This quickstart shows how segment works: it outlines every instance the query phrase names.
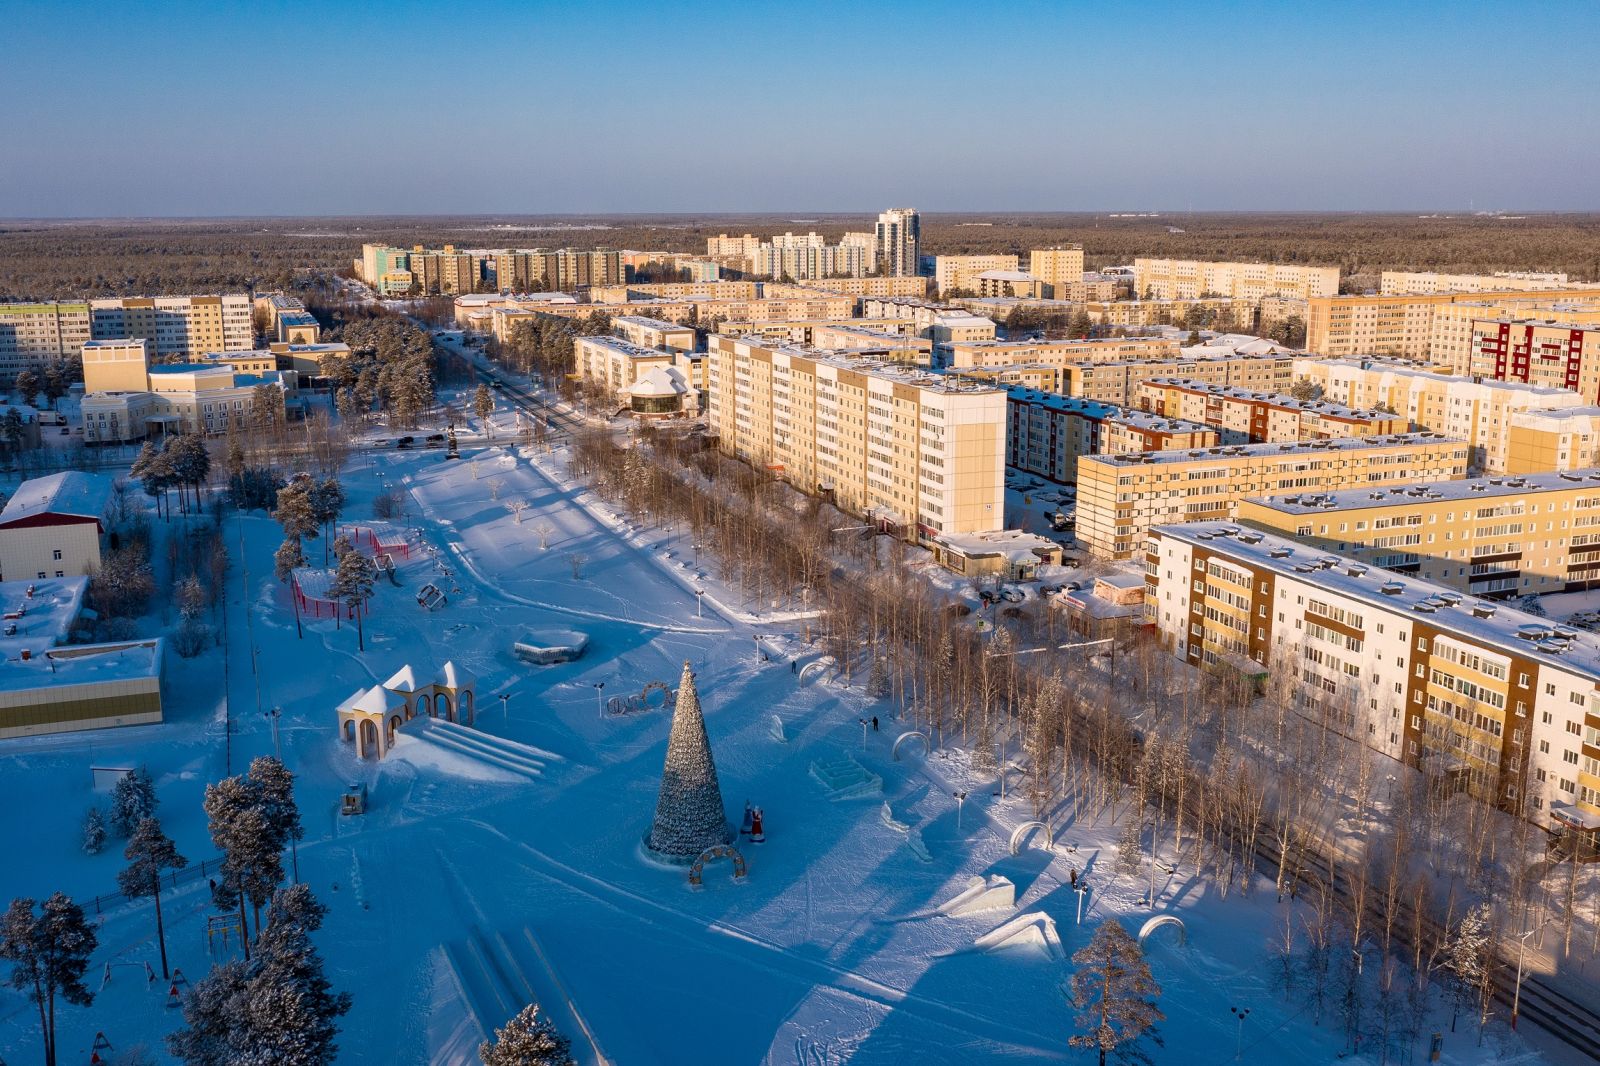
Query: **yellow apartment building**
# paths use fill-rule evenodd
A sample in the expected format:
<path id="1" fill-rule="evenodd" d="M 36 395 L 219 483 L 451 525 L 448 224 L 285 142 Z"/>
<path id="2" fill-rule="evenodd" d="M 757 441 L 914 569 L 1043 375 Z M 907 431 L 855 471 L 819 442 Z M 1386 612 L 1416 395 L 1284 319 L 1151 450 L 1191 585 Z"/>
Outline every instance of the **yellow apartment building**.
<path id="1" fill-rule="evenodd" d="M 1585 405 L 1582 396 L 1565 388 L 1437 374 L 1394 362 L 1297 359 L 1294 364 L 1295 379 L 1306 378 L 1323 389 L 1323 399 L 1363 408 L 1385 408 L 1407 418 L 1412 425 L 1467 441 L 1471 447 L 1471 464 L 1474 472 L 1495 473 L 1507 471 L 1510 458 L 1510 429 L 1513 416 L 1525 411 L 1552 410 Z"/>
<path id="2" fill-rule="evenodd" d="M 679 325 L 660 319 L 643 316 L 623 315 L 612 318 L 612 326 L 617 335 L 633 344 L 643 347 L 670 350 L 693 351 L 696 345 L 696 334 L 692 327 Z"/>
<path id="3" fill-rule="evenodd" d="M 1116 362 L 1141 359 L 1177 359 L 1180 353 L 1178 341 L 1163 337 L 1114 337 L 1108 338 L 1043 341 L 993 341 L 953 342 L 945 346 L 947 368 L 960 371 L 975 368 L 993 368 L 1021 364 L 1055 365 L 1060 366 L 1076 363 Z"/>
<path id="4" fill-rule="evenodd" d="M 1231 386 L 1258 392 L 1284 392 L 1292 385 L 1293 357 L 1270 355 L 1233 355 L 1190 359 L 1148 359 L 1093 363 L 1069 363 L 1061 367 L 1061 391 L 1068 395 L 1123 406 L 1137 406 L 1140 385 L 1159 377 L 1179 376 L 1211 384 Z"/>
<path id="5" fill-rule="evenodd" d="M 1015 255 L 940 255 L 935 257 L 934 285 L 940 294 L 947 294 L 955 290 L 976 292 L 978 288 L 976 280 L 979 274 L 991 271 L 1018 271 L 1020 259 Z"/>
<path id="6" fill-rule="evenodd" d="M 1076 483 L 1078 461 L 1082 456 L 1210 447 L 1218 443 L 1214 428 L 1121 407 L 1072 398 L 1018 386 L 1007 389 L 1007 465 L 1063 483 Z"/>
<path id="7" fill-rule="evenodd" d="M 1265 263 L 1205 261 L 1157 258 L 1136 258 L 1134 265 L 1134 290 L 1137 297 L 1159 300 L 1192 299 L 1210 296 L 1225 297 L 1256 302 L 1271 296 L 1287 296 L 1305 298 L 1338 294 L 1340 268 Z"/>
<path id="8" fill-rule="evenodd" d="M 1084 255 L 1081 245 L 1068 245 L 1044 249 L 1036 249 L 1029 252 L 1028 273 L 1038 278 L 1046 288 L 1045 295 L 1057 299 L 1085 299 L 1070 292 L 1073 286 L 1084 285 Z"/>
<path id="9" fill-rule="evenodd" d="M 1382 271 L 1380 277 L 1379 293 L 1383 295 L 1415 294 L 1466 293 L 1496 291 L 1541 290 L 1564 287 L 1570 284 L 1566 273 L 1517 272 L 1497 272 L 1486 275 L 1399 271 Z"/>
<path id="10" fill-rule="evenodd" d="M 1600 310 L 1588 312 L 1581 321 L 1500 318 L 1473 321 L 1471 373 L 1504 381 L 1516 381 L 1577 391 L 1590 403 L 1600 401 Z"/>
<path id="11" fill-rule="evenodd" d="M 707 356 L 708 420 L 723 452 L 767 470 L 804 492 L 824 495 L 845 511 L 889 523 L 906 539 L 929 543 L 942 535 L 995 532 L 1003 528 L 1006 403 L 1002 390 L 960 382 L 938 374 L 821 351 L 763 344 L 755 339 L 712 335 Z"/>
<path id="12" fill-rule="evenodd" d="M 1600 298 L 1600 286 L 1589 285 L 1500 292 L 1326 296 L 1307 299 L 1307 351 L 1326 357 L 1377 356 L 1422 361 L 1434 361 L 1435 317 L 1445 308 L 1458 303 L 1482 305 L 1494 309 L 1477 317 L 1493 317 L 1526 307 L 1525 314 L 1548 305 L 1591 306 Z M 1454 350 L 1442 344 L 1439 359 L 1455 361 Z M 1459 338 L 1459 318 L 1449 320 Z"/>
<path id="13" fill-rule="evenodd" d="M 1523 474 L 1583 470 L 1600 466 L 1600 406 L 1586 405 L 1552 410 L 1525 411 L 1512 415 L 1506 469 L 1507 474 Z"/>
<path id="14" fill-rule="evenodd" d="M 1292 443 L 1244 445 L 1135 454 L 1083 456 L 1079 459 L 1076 534 L 1079 542 L 1100 558 L 1126 559 L 1141 548 L 1146 532 L 1154 525 L 1232 518 L 1239 500 L 1310 489 L 1373 488 L 1459 479 L 1467 474 L 1467 443 L 1435 433 L 1413 433 L 1384 437 L 1366 437 Z"/>

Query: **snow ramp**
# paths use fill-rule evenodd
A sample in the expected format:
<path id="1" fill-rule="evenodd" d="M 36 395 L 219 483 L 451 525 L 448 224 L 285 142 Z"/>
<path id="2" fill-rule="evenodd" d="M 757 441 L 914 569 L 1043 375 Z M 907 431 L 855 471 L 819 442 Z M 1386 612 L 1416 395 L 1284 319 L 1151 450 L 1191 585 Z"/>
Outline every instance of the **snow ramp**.
<path id="1" fill-rule="evenodd" d="M 974 941 L 974 948 L 984 952 L 1022 950 L 1043 955 L 1048 958 L 1059 959 L 1064 952 L 1052 918 L 1038 910 L 1015 916 Z"/>
<path id="2" fill-rule="evenodd" d="M 488 734 L 441 719 L 422 717 L 405 724 L 405 731 L 419 740 L 457 755 L 486 764 L 530 780 L 537 780 L 544 776 L 551 764 L 561 762 L 560 756 L 529 745 Z"/>

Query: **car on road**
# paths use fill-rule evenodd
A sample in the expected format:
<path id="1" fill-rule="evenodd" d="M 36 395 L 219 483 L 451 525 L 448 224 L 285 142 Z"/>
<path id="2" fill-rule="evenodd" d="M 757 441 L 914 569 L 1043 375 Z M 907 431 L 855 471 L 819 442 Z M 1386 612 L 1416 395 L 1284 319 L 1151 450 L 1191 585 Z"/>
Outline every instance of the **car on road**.
<path id="1" fill-rule="evenodd" d="M 399 438 L 395 443 L 396 448 L 408 448 L 415 442 L 415 437 L 407 435 Z"/>
<path id="2" fill-rule="evenodd" d="M 426 442 L 432 444 L 445 442 L 446 435 L 439 433 L 429 435 L 425 438 Z"/>

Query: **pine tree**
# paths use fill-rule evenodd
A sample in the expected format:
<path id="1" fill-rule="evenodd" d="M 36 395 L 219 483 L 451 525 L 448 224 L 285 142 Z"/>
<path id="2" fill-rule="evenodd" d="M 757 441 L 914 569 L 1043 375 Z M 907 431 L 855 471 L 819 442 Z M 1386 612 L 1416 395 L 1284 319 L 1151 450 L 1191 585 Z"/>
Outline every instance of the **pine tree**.
<path id="1" fill-rule="evenodd" d="M 35 901 L 30 898 L 15 899 L 0 920 L 0 958 L 13 963 L 9 982 L 37 1007 L 45 1051 L 45 1066 L 57 1066 L 56 1027 L 56 999 L 84 1007 L 92 1004 L 94 996 L 82 981 L 90 957 L 98 945 L 96 934 L 79 906 L 58 891 L 44 901 L 40 913 L 34 914 Z"/>
<path id="2" fill-rule="evenodd" d="M 187 865 L 187 859 L 177 852 L 174 844 L 164 833 L 157 818 L 149 817 L 140 822 L 123 852 L 130 865 L 118 874 L 119 889 L 131 900 L 149 896 L 153 898 L 163 979 L 170 978 L 164 934 L 164 925 L 161 907 L 161 876 L 164 871 L 181 869 Z"/>
<path id="3" fill-rule="evenodd" d="M 672 861 L 690 862 L 709 847 L 728 843 L 733 838 L 728 823 L 691 664 L 684 662 L 653 825 L 646 841 L 650 850 Z"/>
<path id="4" fill-rule="evenodd" d="M 225 779 L 207 787 L 204 802 L 211 839 L 224 856 L 213 901 L 221 908 L 238 907 L 242 926 L 245 922 L 245 901 L 254 907 L 258 932 L 260 910 L 270 899 L 274 890 L 283 882 L 282 850 L 285 840 L 263 807 L 260 791 L 245 774 Z M 248 960 L 250 946 L 246 937 L 245 949 Z"/>
<path id="5" fill-rule="evenodd" d="M 168 1046 L 174 1056 L 190 1066 L 231 1066 L 240 1061 L 231 1040 L 237 1022 L 247 1014 L 245 1002 L 247 963 L 234 960 L 216 966 L 203 978 L 195 983 L 183 1003 L 184 1027 L 169 1035 Z"/>
<path id="6" fill-rule="evenodd" d="M 91 808 L 87 813 L 84 820 L 82 834 L 82 850 L 89 855 L 97 855 L 102 851 L 107 834 L 102 814 L 98 808 Z"/>
<path id="7" fill-rule="evenodd" d="M 294 570 L 306 566 L 306 560 L 299 535 L 288 535 L 274 556 L 274 574 L 281 581 L 287 581 Z"/>
<path id="8" fill-rule="evenodd" d="M 237 1061 L 271 1063 L 275 1066 L 324 1066 L 336 1057 L 337 1019 L 351 1008 L 349 993 L 333 993 L 324 973 L 324 964 L 309 935 L 321 926 L 326 910 L 303 883 L 278 890 L 273 896 L 267 927 L 257 938 L 257 954 L 240 998 L 244 1011 L 229 1042 L 239 1051 Z"/>
<path id="9" fill-rule="evenodd" d="M 487 385 L 480 383 L 475 392 L 473 403 L 473 410 L 491 438 L 493 434 L 493 427 L 488 418 L 494 410 L 494 400 Z"/>
<path id="10" fill-rule="evenodd" d="M 1077 1020 L 1081 1032 L 1069 1038 L 1069 1046 L 1098 1050 L 1100 1065 L 1105 1066 L 1107 1051 L 1114 1051 L 1125 1060 L 1148 1063 L 1150 1058 L 1134 1045 L 1147 1034 L 1159 1047 L 1163 1043 L 1154 1026 L 1166 1018 L 1152 1000 L 1162 994 L 1136 941 L 1116 921 L 1104 921 L 1097 927 L 1088 944 L 1072 956 L 1078 968 L 1072 977 L 1071 1001 L 1078 1010 Z"/>
<path id="11" fill-rule="evenodd" d="M 186 622 L 194 622 L 204 610 L 206 602 L 206 596 L 204 588 L 195 574 L 192 573 L 179 584 L 175 593 L 180 616 Z"/>
<path id="12" fill-rule="evenodd" d="M 153 815 L 157 805 L 153 782 L 147 769 L 141 766 L 120 777 L 113 789 L 110 821 L 111 827 L 119 836 L 126 837 L 132 833 L 141 821 Z"/>
<path id="13" fill-rule="evenodd" d="M 312 486 L 308 493 L 308 499 L 314 515 L 325 531 L 329 531 L 331 526 L 336 522 L 346 502 L 346 494 L 340 482 L 335 478 L 330 476 Z"/>
<path id="14" fill-rule="evenodd" d="M 561 1035 L 547 1018 L 541 1017 L 537 1004 L 531 1003 L 496 1031 L 494 1041 L 484 1041 L 478 1050 L 483 1066 L 575 1066 L 569 1039 Z"/>
<path id="15" fill-rule="evenodd" d="M 14 383 L 17 392 L 24 404 L 32 404 L 37 393 L 41 390 L 42 384 L 39 375 L 31 369 L 25 368 L 17 373 Z"/>
<path id="16" fill-rule="evenodd" d="M 294 776 L 280 760 L 272 756 L 259 756 L 252 760 L 247 775 L 256 793 L 257 804 L 265 816 L 279 852 L 292 841 L 303 839 L 303 828 L 293 793 Z"/>
<path id="17" fill-rule="evenodd" d="M 283 528 L 286 536 L 295 536 L 302 540 L 315 539 L 319 535 L 320 523 L 311 501 L 311 493 L 314 483 L 309 474 L 298 473 L 289 484 L 278 490 L 277 505 L 274 516 Z"/>
<path id="18" fill-rule="evenodd" d="M 226 462 L 226 471 L 231 482 L 241 478 L 246 468 L 246 457 L 242 442 L 235 424 L 230 420 L 227 431 Z"/>

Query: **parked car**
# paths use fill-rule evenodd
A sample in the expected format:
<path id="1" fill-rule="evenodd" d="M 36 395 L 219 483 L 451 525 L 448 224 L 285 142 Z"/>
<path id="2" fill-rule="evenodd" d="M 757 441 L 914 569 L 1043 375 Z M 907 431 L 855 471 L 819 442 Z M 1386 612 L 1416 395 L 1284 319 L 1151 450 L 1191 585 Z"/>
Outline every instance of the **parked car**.
<path id="1" fill-rule="evenodd" d="M 1018 603 L 1023 602 L 1026 598 L 1026 593 L 1020 589 L 1010 587 L 1001 590 L 1000 597 L 1010 603 Z"/>
<path id="2" fill-rule="evenodd" d="M 446 439 L 444 434 L 437 433 L 429 435 L 425 438 L 426 442 L 431 444 L 438 443 L 444 443 Z"/>

